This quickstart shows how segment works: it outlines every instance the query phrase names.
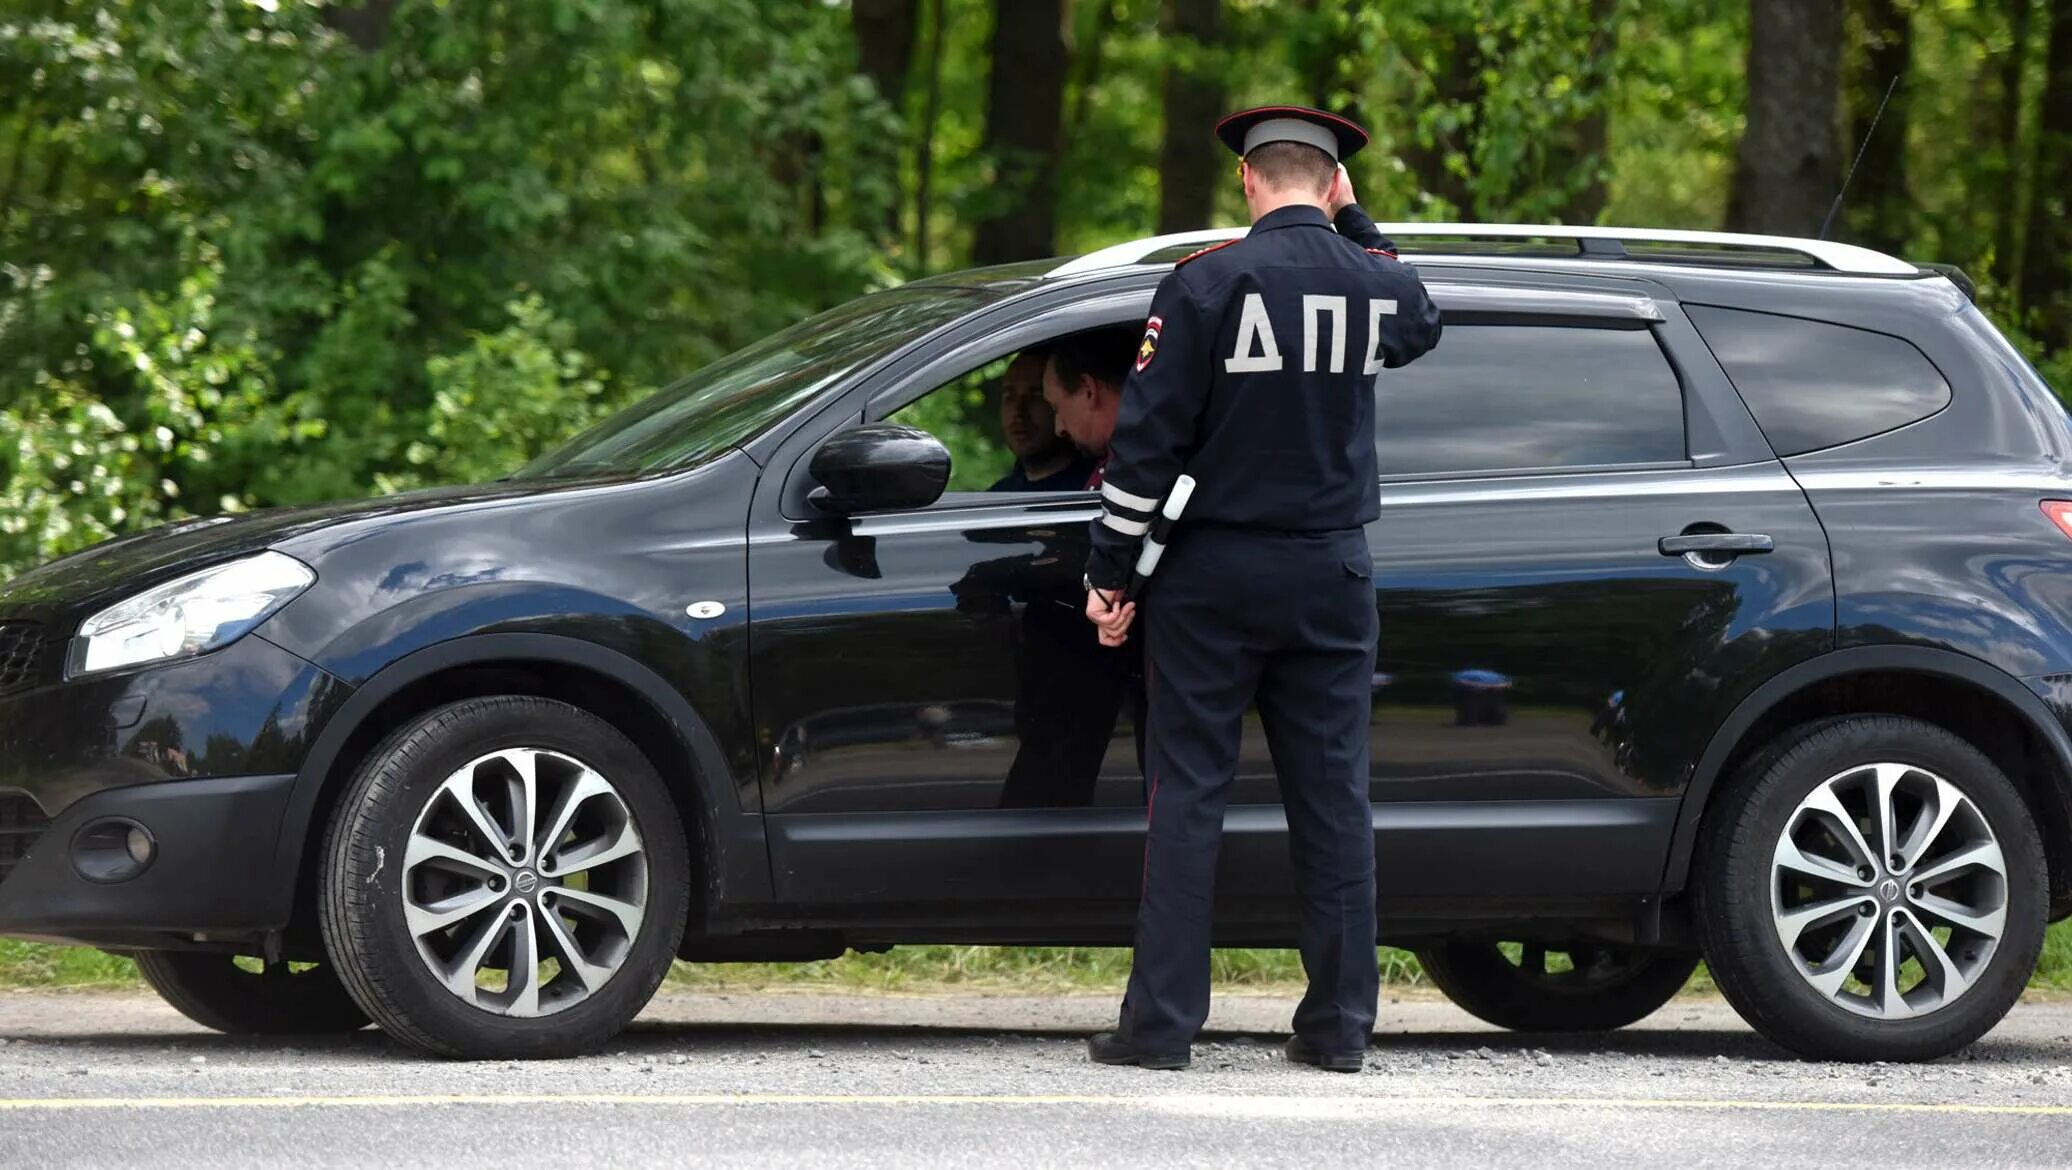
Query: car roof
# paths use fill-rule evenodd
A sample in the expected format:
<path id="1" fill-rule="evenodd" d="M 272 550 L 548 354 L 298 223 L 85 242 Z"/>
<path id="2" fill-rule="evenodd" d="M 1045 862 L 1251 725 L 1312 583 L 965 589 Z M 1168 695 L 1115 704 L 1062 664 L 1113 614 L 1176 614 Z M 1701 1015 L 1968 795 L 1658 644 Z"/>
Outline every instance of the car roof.
<path id="1" fill-rule="evenodd" d="M 1840 242 L 1793 237 L 1643 228 L 1517 224 L 1391 223 L 1376 226 L 1396 244 L 1399 254 L 1433 276 L 1442 270 L 1458 273 L 1458 279 L 1568 283 L 1577 277 L 1646 284 L 1677 299 L 1699 298 L 1720 303 L 1790 303 L 1819 315 L 1812 305 L 1833 305 L 1837 295 L 1852 303 L 1883 302 L 1945 310 L 1971 299 L 1968 282 L 1945 266 L 1922 266 L 1874 250 Z M 1081 255 L 967 270 L 929 278 L 928 283 L 985 287 L 1000 297 L 1118 278 L 1157 276 L 1200 249 L 1244 237 L 1247 228 L 1223 228 L 1139 238 Z"/>
<path id="2" fill-rule="evenodd" d="M 1791 237 L 1641 228 L 1514 224 L 1394 223 L 1376 225 L 1425 275 L 1442 305 L 1455 312 L 1485 298 L 1504 307 L 1661 320 L 1656 297 L 1827 319 L 1897 313 L 1904 318 L 1952 313 L 1971 299 L 1971 291 L 1940 268 L 1917 265 L 1874 250 L 1832 241 Z M 943 273 L 909 285 L 980 289 L 995 306 L 1055 290 L 1149 286 L 1181 260 L 1207 247 L 1245 237 L 1247 228 L 1223 228 L 1139 238 L 1076 257 L 1057 257 Z M 1516 303 L 1536 300 L 1534 289 L 1563 294 L 1538 306 Z"/>

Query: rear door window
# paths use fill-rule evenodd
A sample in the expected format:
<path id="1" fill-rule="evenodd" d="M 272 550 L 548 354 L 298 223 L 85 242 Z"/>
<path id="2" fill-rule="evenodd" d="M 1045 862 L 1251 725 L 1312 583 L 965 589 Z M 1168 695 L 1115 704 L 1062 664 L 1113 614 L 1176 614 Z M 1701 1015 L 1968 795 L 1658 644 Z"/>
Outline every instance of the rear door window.
<path id="1" fill-rule="evenodd" d="M 1686 462 L 1682 390 L 1677 375 L 1648 329 L 1549 325 L 1448 323 L 1441 345 L 1407 367 L 1384 371 L 1376 380 L 1378 457 L 1383 477 L 1558 471 Z"/>
<path id="2" fill-rule="evenodd" d="M 1830 323 L 1758 312 L 1687 304 L 1684 309 L 1726 371 L 1778 456 L 1797 455 L 1875 435 L 1933 415 L 1951 401 L 1951 389 L 1936 367 L 1913 344 L 1894 336 Z"/>

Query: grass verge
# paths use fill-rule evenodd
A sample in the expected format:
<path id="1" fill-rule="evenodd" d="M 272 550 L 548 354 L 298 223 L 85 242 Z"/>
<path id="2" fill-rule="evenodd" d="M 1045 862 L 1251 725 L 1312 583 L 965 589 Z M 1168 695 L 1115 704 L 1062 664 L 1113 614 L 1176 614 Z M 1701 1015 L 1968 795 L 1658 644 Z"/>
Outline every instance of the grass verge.
<path id="1" fill-rule="evenodd" d="M 1129 972 L 1129 950 L 1122 948 L 983 947 L 933 945 L 901 947 L 879 954 L 850 954 L 839 959 L 807 963 L 675 964 L 669 986 L 696 990 L 750 990 L 780 988 L 897 992 L 963 990 L 1031 993 L 1120 992 Z M 88 948 L 61 947 L 0 938 L 0 989 L 137 987 L 142 984 L 131 961 Z M 1237 991 L 1289 991 L 1304 982 L 1298 958 L 1292 950 L 1222 950 L 1212 953 L 1212 977 L 1219 988 Z M 2031 989 L 2072 991 L 2072 919 L 2050 927 Z M 1384 985 L 1412 989 L 1425 983 L 1415 956 L 1394 948 L 1381 949 Z M 1713 986 L 1702 965 L 1685 992 L 1709 993 Z"/>

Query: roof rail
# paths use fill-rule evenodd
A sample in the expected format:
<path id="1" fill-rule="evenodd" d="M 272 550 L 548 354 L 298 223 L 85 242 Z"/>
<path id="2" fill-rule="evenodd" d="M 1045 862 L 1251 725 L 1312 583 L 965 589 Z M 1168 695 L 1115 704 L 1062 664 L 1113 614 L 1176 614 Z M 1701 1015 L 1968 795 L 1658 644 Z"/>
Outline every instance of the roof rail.
<path id="1" fill-rule="evenodd" d="M 1072 259 L 1049 272 L 1052 277 L 1075 275 L 1144 263 L 1148 257 L 1161 252 L 1187 246 L 1203 247 L 1240 238 L 1247 234 L 1247 228 L 1218 228 L 1155 236 L 1110 246 Z"/>
<path id="2" fill-rule="evenodd" d="M 1795 254 L 1824 269 L 1848 274 L 1921 276 L 1921 267 L 1873 250 L 1838 242 L 1790 237 L 1717 232 L 1585 226 L 1447 223 L 1389 223 L 1376 226 L 1399 244 L 1422 239 L 1462 239 L 1484 241 L 1575 241 L 1577 259 L 1692 260 L 1690 256 L 1656 257 L 1634 255 L 1628 246 L 1688 245 L 1730 253 L 1735 250 Z M 1073 259 L 1050 271 L 1050 277 L 1068 276 L 1151 262 L 1156 255 L 1184 246 L 1200 247 L 1245 236 L 1246 228 L 1196 231 L 1153 237 L 1111 246 Z M 1442 247 L 1403 247 L 1406 252 L 1433 254 L 1449 251 Z M 1711 261 L 1732 263 L 1730 254 Z"/>

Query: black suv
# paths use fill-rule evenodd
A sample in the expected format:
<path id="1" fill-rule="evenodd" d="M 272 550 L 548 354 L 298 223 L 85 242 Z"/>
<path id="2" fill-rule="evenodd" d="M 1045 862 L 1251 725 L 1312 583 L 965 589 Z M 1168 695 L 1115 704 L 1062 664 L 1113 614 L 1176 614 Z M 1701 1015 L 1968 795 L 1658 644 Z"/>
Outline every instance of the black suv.
<path id="1" fill-rule="evenodd" d="M 0 586 L 0 932 L 125 951 L 174 1006 L 211 1027 L 257 1033 L 380 1026 L 421 1049 L 462 1056 L 550 1056 L 598 1046 L 641 1010 L 672 960 L 814 959 L 904 943 L 1127 944 L 1139 890 L 1144 791 L 1137 759 L 1138 664 L 1097 650 L 1078 611 L 1092 492 L 981 491 L 1004 473 L 983 390 L 1017 352 L 1087 329 L 1137 329 L 1169 264 L 1222 231 L 926 280 L 858 299 L 718 362 L 496 484 L 180 523 L 57 560 Z M 1382 638 L 1373 689 L 1373 805 L 1385 939 L 1416 948 L 1436 984 L 1470 1012 L 1514 1029 L 1612 1029 L 1660 1007 L 1704 956 L 1727 998 L 1765 1035 L 1802 1053 L 1849 1059 L 1933 1057 L 1973 1041 L 2007 1012 L 2036 963 L 2046 921 L 2072 912 L 2072 423 L 2052 392 L 1946 274 L 1835 243 L 1604 229 L 1391 225 L 1446 313 L 1444 345 L 1377 383 L 1383 512 L 1371 533 Z M 1219 945 L 1290 946 L 1294 898 L 1284 815 L 1259 736 L 1248 735 L 1221 856 Z"/>

